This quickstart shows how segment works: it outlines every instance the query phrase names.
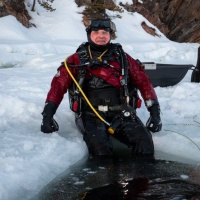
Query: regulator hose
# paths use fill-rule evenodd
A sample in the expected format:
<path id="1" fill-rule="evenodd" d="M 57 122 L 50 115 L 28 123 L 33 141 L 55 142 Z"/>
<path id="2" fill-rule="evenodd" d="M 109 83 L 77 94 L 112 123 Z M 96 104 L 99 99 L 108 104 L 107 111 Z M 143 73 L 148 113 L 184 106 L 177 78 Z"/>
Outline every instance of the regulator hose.
<path id="1" fill-rule="evenodd" d="M 92 105 L 82 89 L 79 84 L 76 80 L 75 78 L 69 69 L 68 65 L 67 64 L 67 59 L 69 58 L 66 58 L 64 62 L 65 67 L 70 76 L 74 82 L 81 93 L 89 106 L 93 111 L 99 119 L 107 125 L 109 126 L 108 131 L 110 132 L 108 133 L 114 134 L 114 131 L 112 127 L 110 127 L 110 124 L 111 123 L 109 123 L 104 119 L 103 118 L 96 110 Z"/>

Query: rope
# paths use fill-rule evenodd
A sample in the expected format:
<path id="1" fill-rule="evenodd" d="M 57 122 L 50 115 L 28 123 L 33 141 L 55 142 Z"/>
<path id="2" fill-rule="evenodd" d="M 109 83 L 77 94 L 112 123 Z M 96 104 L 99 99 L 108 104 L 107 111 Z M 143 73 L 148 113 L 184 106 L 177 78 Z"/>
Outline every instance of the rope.
<path id="1" fill-rule="evenodd" d="M 162 125 L 166 125 L 170 126 L 168 125 L 175 126 L 182 126 L 180 125 L 185 126 L 196 126 L 200 127 L 200 125 L 196 124 L 177 124 L 173 123 L 171 124 L 164 124 Z"/>
<path id="2" fill-rule="evenodd" d="M 199 150 L 200 152 L 200 148 L 193 140 L 186 136 L 180 133 L 175 131 L 169 130 L 164 129 L 164 131 L 172 132 L 180 135 L 186 138 L 194 144 Z"/>
<path id="3" fill-rule="evenodd" d="M 183 134 L 180 133 L 175 131 L 169 130 L 164 129 L 164 131 L 166 131 L 178 134 L 186 138 L 194 144 L 199 150 L 200 152 L 200 147 L 191 139 Z M 195 121 L 196 116 L 196 114 L 193 118 L 193 122 L 197 123 L 196 124 L 164 124 L 167 125 L 173 125 L 177 126 L 178 125 L 178 126 L 182 125 L 189 126 L 195 126 L 195 125 L 199 127 L 200 127 L 200 121 L 199 123 L 196 119 Z"/>
<path id="4" fill-rule="evenodd" d="M 195 124 L 200 127 L 200 122 L 196 121 L 195 119 L 197 115 L 196 114 L 193 118 L 193 121 L 198 124 Z"/>
<path id="5" fill-rule="evenodd" d="M 179 125 L 180 127 L 180 125 L 189 126 L 196 126 L 200 127 L 200 122 L 199 122 L 196 120 L 194 119 L 198 116 L 196 114 L 193 118 L 193 122 L 196 122 L 193 124 L 174 124 L 176 123 L 168 124 L 163 124 L 166 125 L 171 125 L 175 126 Z"/>

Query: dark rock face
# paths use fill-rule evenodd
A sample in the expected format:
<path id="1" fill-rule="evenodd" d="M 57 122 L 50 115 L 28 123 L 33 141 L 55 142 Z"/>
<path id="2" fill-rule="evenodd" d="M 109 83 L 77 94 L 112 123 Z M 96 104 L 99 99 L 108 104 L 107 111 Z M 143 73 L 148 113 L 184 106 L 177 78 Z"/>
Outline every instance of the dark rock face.
<path id="1" fill-rule="evenodd" d="M 146 18 L 153 24 L 170 39 L 174 41 L 181 42 L 191 42 L 200 43 L 200 5 L 199 1 L 193 0 L 157 0 L 153 1 L 147 0 L 142 4 L 138 3 L 133 6 L 133 10 L 141 14 Z"/>
<path id="2" fill-rule="evenodd" d="M 166 23 L 169 27 L 170 31 L 167 36 L 173 40 L 181 42 L 199 42 L 200 44 L 200 2 L 199 2 L 195 0 L 189 0 L 181 1 L 183 0 L 178 0 L 176 1 L 171 1 L 168 5 L 168 12 L 166 18 Z"/>
<path id="3" fill-rule="evenodd" d="M 26 9 L 24 2 L 24 0 L 1 0 L 0 3 L 0 17 L 5 17 L 3 16 L 11 15 L 15 17 L 22 25 L 28 28 L 32 26 L 33 24 L 32 25 L 29 21 L 31 18 Z"/>

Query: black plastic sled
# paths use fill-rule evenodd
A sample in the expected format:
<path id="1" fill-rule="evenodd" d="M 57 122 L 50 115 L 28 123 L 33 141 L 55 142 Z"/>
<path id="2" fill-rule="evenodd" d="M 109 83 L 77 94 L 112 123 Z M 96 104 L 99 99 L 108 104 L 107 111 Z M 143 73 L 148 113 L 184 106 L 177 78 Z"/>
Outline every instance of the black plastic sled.
<path id="1" fill-rule="evenodd" d="M 161 86 L 159 87 L 163 87 L 172 86 L 178 84 L 185 76 L 188 71 L 189 70 L 193 70 L 191 77 L 191 82 L 194 82 L 199 83 L 200 81 L 200 46 L 198 49 L 197 59 L 197 63 L 196 68 L 194 65 L 188 64 L 162 64 L 151 62 L 143 62 L 141 63 L 150 79 L 154 87 Z"/>
<path id="2" fill-rule="evenodd" d="M 184 78 L 189 69 L 191 69 L 195 67 L 192 65 L 185 65 L 165 64 L 161 64 L 150 62 L 145 62 L 147 63 L 142 63 L 142 64 L 154 87 L 161 86 L 159 87 L 164 87 L 176 85 L 178 83 Z"/>

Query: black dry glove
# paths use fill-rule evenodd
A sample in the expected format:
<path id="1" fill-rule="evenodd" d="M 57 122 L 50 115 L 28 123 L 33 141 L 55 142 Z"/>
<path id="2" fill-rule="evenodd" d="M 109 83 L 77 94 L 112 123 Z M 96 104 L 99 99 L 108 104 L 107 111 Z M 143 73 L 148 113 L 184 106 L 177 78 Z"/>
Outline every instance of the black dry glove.
<path id="1" fill-rule="evenodd" d="M 58 106 L 54 103 L 53 102 L 50 102 L 46 103 L 46 104 L 44 108 L 44 109 L 43 113 L 42 111 L 43 119 L 41 126 L 41 131 L 44 133 L 51 133 L 59 130 L 59 127 L 57 123 L 53 118 L 53 114 L 54 115 L 56 111 Z"/>
<path id="2" fill-rule="evenodd" d="M 160 116 L 160 108 L 159 104 L 157 100 L 149 100 L 145 102 L 146 105 L 149 112 L 150 112 L 150 116 L 148 120 L 147 121 L 146 126 L 149 130 L 153 132 L 157 132 L 161 131 L 162 127 L 162 124 Z"/>

